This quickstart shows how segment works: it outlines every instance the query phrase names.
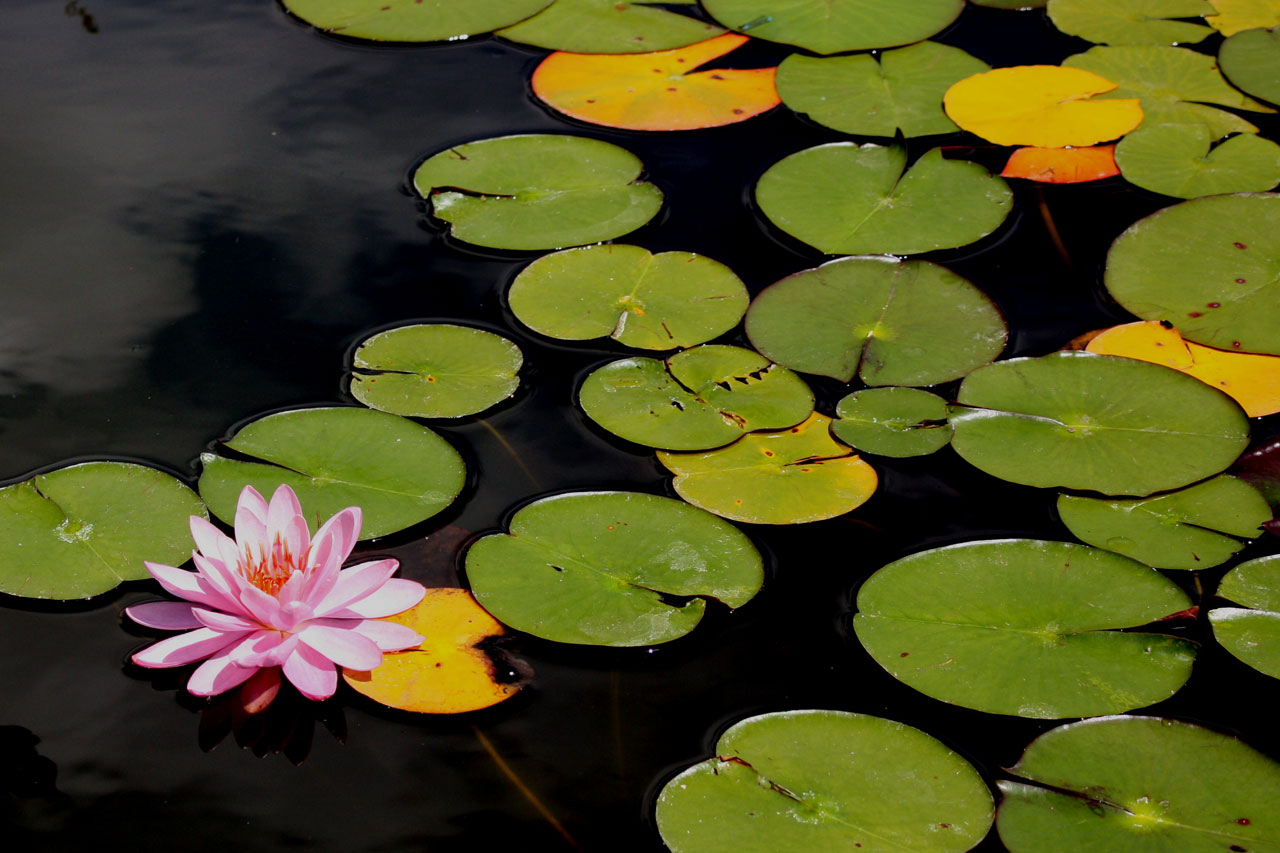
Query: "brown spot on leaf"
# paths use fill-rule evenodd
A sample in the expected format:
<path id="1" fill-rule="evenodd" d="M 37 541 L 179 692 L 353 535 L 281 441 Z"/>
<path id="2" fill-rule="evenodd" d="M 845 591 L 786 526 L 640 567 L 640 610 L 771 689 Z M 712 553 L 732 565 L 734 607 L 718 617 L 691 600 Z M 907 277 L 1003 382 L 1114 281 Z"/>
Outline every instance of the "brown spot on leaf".
<path id="1" fill-rule="evenodd" d="M 1206 304 L 1206 308 L 1217 308 L 1221 307 L 1221 303 L 1217 302 L 1211 302 Z"/>
<path id="2" fill-rule="evenodd" d="M 1247 245 L 1240 242 L 1234 242 L 1233 244 L 1236 248 L 1241 249 L 1248 249 Z"/>
<path id="3" fill-rule="evenodd" d="M 1203 316 L 1201 312 L 1188 312 L 1187 316 L 1193 318 L 1197 318 Z"/>

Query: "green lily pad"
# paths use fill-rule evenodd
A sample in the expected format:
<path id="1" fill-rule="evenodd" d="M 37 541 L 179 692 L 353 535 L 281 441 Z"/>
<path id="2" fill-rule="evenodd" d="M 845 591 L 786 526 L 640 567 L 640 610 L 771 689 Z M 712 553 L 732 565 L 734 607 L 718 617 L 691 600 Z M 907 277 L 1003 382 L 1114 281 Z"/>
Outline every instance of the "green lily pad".
<path id="1" fill-rule="evenodd" d="M 1213 140 L 1210 129 L 1202 124 L 1145 124 L 1127 135 L 1117 145 L 1115 159 L 1124 177 L 1137 186 L 1166 195 L 1184 199 L 1216 194 L 1270 190 L 1280 182 L 1280 145 L 1251 133 L 1236 135 L 1211 148 Z"/>
<path id="2" fill-rule="evenodd" d="M 1003 799 L 996 819 L 1000 838 L 1011 853 L 1060 853 L 1064 851 L 1141 851 L 1145 853 L 1277 853 L 1280 841 L 1280 764 L 1229 736 L 1175 720 L 1138 717 L 1118 717 L 1074 723 L 1051 730 L 1032 743 L 1011 772 L 1029 781 L 999 781 Z"/>
<path id="3" fill-rule="evenodd" d="M 450 444 L 434 432 L 407 419 L 387 413 L 352 407 L 293 410 L 269 415 L 244 426 L 225 446 L 257 462 L 202 453 L 203 470 L 198 486 L 212 513 L 233 524 L 239 493 L 248 484 L 268 496 L 282 483 L 294 488 L 312 530 L 345 507 L 360 506 L 363 512 L 362 540 L 392 533 L 431 517 L 451 504 L 464 486 L 466 474 L 462 458 Z"/>
<path id="4" fill-rule="evenodd" d="M 879 480 L 874 469 L 845 446 L 830 438 L 831 419 L 815 412 L 803 423 L 785 430 L 750 433 L 731 445 L 716 450 L 694 453 L 658 452 L 658 460 L 675 475 L 673 485 L 678 495 L 689 503 L 731 520 L 762 524 L 795 524 L 822 520 L 850 512 L 872 496 Z"/>
<path id="5" fill-rule="evenodd" d="M 865 389 L 846 396 L 837 405 L 837 419 L 832 425 L 832 433 L 840 440 L 861 451 L 889 457 L 910 457 L 930 454 L 947 445 L 951 441 L 952 429 L 948 421 L 948 405 L 945 400 L 931 393 L 914 388 L 890 387 Z"/>
<path id="6" fill-rule="evenodd" d="M 1049 0 L 1047 10 L 1050 19 L 1059 30 L 1095 43 L 1114 45 L 1168 45 L 1199 42 L 1215 31 L 1204 24 L 1176 20 L 1180 18 L 1201 18 L 1215 13 L 1214 7 L 1204 0 Z"/>
<path id="7" fill-rule="evenodd" d="M 856 374 L 868 385 L 930 385 L 953 380 L 998 357 L 1007 340 L 1007 330 L 1001 314 L 989 298 L 969 282 L 941 266 L 923 261 L 905 261 L 887 257 L 842 258 L 783 279 L 758 294 L 747 313 L 745 329 L 754 347 L 778 363 L 803 372 L 829 376 L 848 383 Z"/>
<path id="8" fill-rule="evenodd" d="M 533 134 L 491 138 L 452 147 L 427 159 L 414 173 L 414 186 L 430 203 L 433 216 L 450 223 L 454 237 L 469 243 L 500 249 L 541 250 L 598 242 L 622 236 L 648 222 L 660 210 L 663 194 L 655 185 L 639 180 L 644 165 L 631 153 L 607 142 L 576 136 Z"/>
<path id="9" fill-rule="evenodd" d="M 1012 195 L 1006 183 L 976 163 L 943 159 L 940 148 L 927 152 L 904 173 L 906 154 L 904 148 L 844 142 L 815 146 L 784 158 L 764 172 L 756 188 L 756 199 L 763 213 L 780 229 L 828 254 L 911 254 L 967 245 L 997 230 L 1012 206 Z"/>
<path id="10" fill-rule="evenodd" d="M 1272 103 L 1280 102 L 1280 28 L 1270 30 L 1258 29 L 1242 31 L 1226 39 L 1219 50 L 1218 58 L 1221 71 L 1236 87 L 1253 96 Z"/>
<path id="11" fill-rule="evenodd" d="M 1238 538 L 1250 539 L 1262 534 L 1261 525 L 1272 518 L 1270 507 L 1259 491 L 1245 481 L 1229 476 L 1220 476 L 1178 491 L 1144 499 L 1111 500 L 1062 495 L 1056 503 L 1060 517 L 1072 534 L 1088 544 L 1128 556 L 1150 566 L 1165 569 L 1203 569 L 1221 564 L 1245 546 Z"/>
<path id="12" fill-rule="evenodd" d="M 494 616 L 516 630 L 558 642 L 613 646 L 640 646 L 668 642 L 690 632 L 702 618 L 707 598 L 715 598 L 736 609 L 757 594 L 764 580 L 761 555 L 742 532 L 710 514 L 670 498 L 631 492 L 566 493 L 536 501 L 514 513 L 508 534 L 492 534 L 477 541 L 466 553 L 466 574 L 475 598 Z"/>
<path id="13" fill-rule="evenodd" d="M 820 54 L 829 54 L 906 45 L 926 39 L 950 25 L 964 9 L 964 0 L 916 0 L 908 4 L 892 0 L 713 0 L 702 0 L 703 7 L 717 20 L 728 28 L 757 38 L 799 46 Z"/>
<path id="14" fill-rule="evenodd" d="M 783 428 L 802 422 L 813 410 L 814 397 L 807 385 L 797 375 L 752 351 L 731 346 L 705 345 L 675 354 L 665 361 L 648 358 L 626 358 L 607 364 L 589 375 L 580 389 L 579 400 L 586 414 L 603 428 L 623 439 L 647 446 L 681 450 L 699 450 L 725 445 L 752 430 Z"/>
<path id="15" fill-rule="evenodd" d="M 1245 606 L 1240 608 L 1229 607 L 1215 608 L 1208 614 L 1215 638 L 1228 652 L 1251 667 L 1273 678 L 1280 678 L 1280 554 L 1244 562 L 1226 574 L 1217 591 L 1216 595 Z"/>
<path id="16" fill-rule="evenodd" d="M 1005 540 L 967 543 L 920 552 L 887 565 L 867 580 L 858 593 L 854 629 L 869 654 L 894 677 L 934 699 L 986 712 L 1048 719 L 1117 713 L 1148 705 L 1172 696 L 1189 678 L 1196 645 L 1166 635 L 1115 630 L 1143 625 L 1190 608 L 1191 602 L 1178 587 L 1154 570 L 1119 555 L 1077 544 L 1029 540 Z"/>
<path id="17" fill-rule="evenodd" d="M 509 40 L 553 50 L 590 54 L 620 54 L 649 52 L 677 48 L 708 39 L 725 32 L 722 28 L 701 20 L 655 7 L 660 5 L 693 5 L 697 0 L 635 0 L 628 2 L 613 0 L 555 0 L 550 7 L 533 17 L 501 30 L 497 34 Z"/>
<path id="18" fill-rule="evenodd" d="M 820 58 L 791 53 L 778 67 L 776 85 L 784 104 L 794 111 L 807 114 L 815 122 L 848 134 L 891 137 L 900 131 L 906 137 L 948 133 L 959 130 L 942 109 L 942 98 L 948 88 L 963 78 L 990 70 L 990 66 L 959 48 L 931 42 L 922 43 L 878 54 Z"/>
<path id="19" fill-rule="evenodd" d="M 520 321 L 541 334 L 560 339 L 581 341 L 609 336 L 628 346 L 660 351 L 697 345 L 729 331 L 742 319 L 750 297 L 740 278 L 726 266 L 706 256 L 685 252 L 664 252 L 656 255 L 636 245 L 611 244 L 566 250 L 544 256 L 531 263 L 515 279 L 507 296 L 512 310 Z"/>
<path id="20" fill-rule="evenodd" d="M 317 28 L 343 36 L 380 41 L 419 42 L 454 40 L 488 32 L 514 24 L 538 13 L 549 5 L 550 0 L 281 0 L 287 10 Z"/>
<path id="21" fill-rule="evenodd" d="M 480 329 L 447 324 L 423 324 L 398 328 L 376 334 L 361 343 L 354 354 L 350 389 L 353 396 L 368 407 L 399 415 L 434 418 L 456 418 L 478 413 L 510 397 L 517 390 L 523 357 L 517 345 L 498 335 Z"/>
<path id="22" fill-rule="evenodd" d="M 1239 109 L 1268 112 L 1273 110 L 1233 89 L 1221 75 L 1213 57 L 1183 48 L 1155 46 L 1099 46 L 1066 59 L 1062 64 L 1094 72 L 1117 84 L 1119 88 L 1095 97 L 1102 98 L 1140 98 L 1146 125 L 1169 123 L 1202 123 L 1209 127 L 1213 139 L 1218 139 L 1230 133 L 1257 132 L 1257 127 L 1242 118 L 1207 105 L 1214 104 Z"/>
<path id="23" fill-rule="evenodd" d="M 1225 470 L 1246 447 L 1250 430 L 1244 413 L 1231 398 L 1195 378 L 1165 367 L 1133 359 L 1064 351 L 1043 357 L 1002 361 L 974 371 L 963 382 L 950 418 L 955 431 L 952 445 L 963 458 L 994 477 L 1028 485 L 1097 491 L 1109 495 L 1147 495 L 1184 486 Z"/>
<path id="24" fill-rule="evenodd" d="M 1280 194 L 1241 194 L 1194 199 L 1161 210 L 1132 225 L 1113 243 L 1107 258 L 1105 282 L 1108 291 L 1123 307 L 1143 319 L 1172 322 L 1185 339 L 1218 349 L 1280 355 L 1280 324 L 1276 318 L 1276 305 L 1280 303 Z"/>
<path id="25" fill-rule="evenodd" d="M 1048 0 L 969 0 L 974 5 L 1002 9 L 1017 10 L 1024 11 L 1043 7 L 1047 4 Z"/>
<path id="26" fill-rule="evenodd" d="M 122 582 L 150 578 L 145 561 L 177 566 L 189 559 L 192 547 L 189 525 L 190 516 L 208 518 L 204 504 L 194 492 L 172 476 L 146 466 L 116 462 L 86 462 L 51 471 L 0 489 L 0 592 L 20 597 L 62 600 L 88 598 L 113 589 Z"/>
<path id="27" fill-rule="evenodd" d="M 994 817 L 990 791 L 970 763 L 924 732 L 891 720 L 839 711 L 806 710 L 765 714 L 740 721 L 728 729 L 717 742 L 714 757 L 686 769 L 666 784 L 658 797 L 656 819 L 663 842 L 675 853 L 807 851 L 920 851 L 924 853 L 962 853 L 976 845 L 987 833 Z"/>

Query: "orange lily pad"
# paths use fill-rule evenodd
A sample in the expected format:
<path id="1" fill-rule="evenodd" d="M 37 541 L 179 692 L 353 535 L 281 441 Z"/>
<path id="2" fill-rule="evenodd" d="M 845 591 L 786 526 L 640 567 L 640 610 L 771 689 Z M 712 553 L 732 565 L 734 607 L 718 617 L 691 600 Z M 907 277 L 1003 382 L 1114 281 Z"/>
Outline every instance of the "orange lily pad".
<path id="1" fill-rule="evenodd" d="M 724 69 L 692 73 L 695 68 L 730 52 L 749 40 L 746 36 L 727 34 L 685 47 L 643 54 L 609 55 L 556 52 L 545 58 L 533 74 L 532 85 L 535 95 L 558 112 L 589 123 L 632 130 L 684 130 L 721 126 L 743 121 L 777 106 L 781 102 L 775 87 L 776 68 Z"/>
<path id="2" fill-rule="evenodd" d="M 1026 147 L 1015 150 L 1008 161 L 1002 173 L 1002 177 L 1022 178 L 1043 183 L 1079 183 L 1099 180 L 1119 175 L 1120 171 L 1114 159 L 1114 145 L 1091 147 L 1069 148 L 1044 148 Z"/>
<path id="3" fill-rule="evenodd" d="M 477 603 L 467 590 L 452 588 L 431 588 L 416 607 L 387 619 L 410 627 L 426 638 L 418 647 L 385 655 L 382 665 L 369 672 L 343 670 L 344 678 L 356 691 L 387 706 L 413 712 L 439 714 L 463 713 L 492 706 L 517 693 L 528 679 L 513 683 L 499 683 L 493 659 L 480 647 L 485 641 L 504 634 L 505 628 Z"/>
<path id="4" fill-rule="evenodd" d="M 1117 326 L 1099 333 L 1086 345 L 1089 352 L 1127 357 L 1163 365 L 1190 375 L 1222 391 L 1235 399 L 1251 418 L 1280 412 L 1280 356 L 1221 351 L 1184 340 L 1173 325 L 1159 321 L 1144 321 Z"/>

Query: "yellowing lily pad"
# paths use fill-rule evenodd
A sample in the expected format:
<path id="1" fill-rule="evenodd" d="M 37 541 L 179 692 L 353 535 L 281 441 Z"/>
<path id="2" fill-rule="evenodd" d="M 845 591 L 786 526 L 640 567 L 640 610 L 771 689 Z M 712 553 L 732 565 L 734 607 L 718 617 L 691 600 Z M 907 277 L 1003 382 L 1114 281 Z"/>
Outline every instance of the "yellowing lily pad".
<path id="1" fill-rule="evenodd" d="M 1113 177 L 1121 173 L 1114 159 L 1115 145 L 1079 148 L 1045 148 L 1023 147 L 1013 152 L 1001 174 L 1002 177 L 1015 177 L 1046 183 L 1081 183 Z"/>
<path id="2" fill-rule="evenodd" d="M 909 457 L 930 454 L 947 445 L 951 440 L 952 428 L 948 420 L 948 405 L 942 398 L 923 390 L 899 387 L 863 389 L 840 399 L 837 408 L 838 419 L 832 425 L 832 433 L 840 440 L 861 451 L 891 457 Z"/>
<path id="3" fill-rule="evenodd" d="M 1145 124 L 1127 136 L 1116 146 L 1116 159 L 1125 178 L 1132 183 L 1145 189 L 1179 198 L 1190 198 L 1228 193 L 1266 191 L 1280 183 L 1280 145 L 1251 133 L 1237 134 L 1214 146 L 1210 128 L 1203 124 Z"/>
<path id="4" fill-rule="evenodd" d="M 1200 42 L 1213 31 L 1202 24 L 1180 19 L 1197 19 L 1215 11 L 1207 0 L 1049 0 L 1047 8 L 1048 15 L 1056 27 L 1066 33 L 1097 43 L 1117 45 L 1146 44 L 1165 45 Z"/>
<path id="5" fill-rule="evenodd" d="M 1243 605 L 1243 607 L 1220 607 L 1210 611 L 1209 618 L 1216 640 L 1231 654 L 1253 668 L 1274 678 L 1280 678 L 1280 556 L 1271 556 L 1245 562 L 1230 571 L 1223 579 L 1217 591 L 1218 596 Z"/>
<path id="6" fill-rule="evenodd" d="M 1217 14 L 1206 16 L 1206 22 L 1227 37 L 1243 31 L 1259 28 L 1272 28 L 1280 25 L 1280 0 L 1209 0 Z"/>
<path id="7" fill-rule="evenodd" d="M 872 496 L 879 480 L 873 468 L 829 435 L 831 419 L 815 412 L 803 424 L 784 430 L 751 433 L 725 448 L 698 453 L 658 452 L 658 460 L 675 475 L 674 488 L 689 503 L 731 520 L 762 524 L 798 524 L 830 518 L 850 512 Z"/>
<path id="8" fill-rule="evenodd" d="M 693 5 L 694 0 L 606 0 L 556 0 L 550 6 L 532 18 L 498 31 L 497 35 L 516 42 L 554 50 L 586 54 L 615 54 L 644 53 L 680 47 L 698 42 L 723 33 L 723 29 L 711 23 L 665 9 L 660 6 Z"/>

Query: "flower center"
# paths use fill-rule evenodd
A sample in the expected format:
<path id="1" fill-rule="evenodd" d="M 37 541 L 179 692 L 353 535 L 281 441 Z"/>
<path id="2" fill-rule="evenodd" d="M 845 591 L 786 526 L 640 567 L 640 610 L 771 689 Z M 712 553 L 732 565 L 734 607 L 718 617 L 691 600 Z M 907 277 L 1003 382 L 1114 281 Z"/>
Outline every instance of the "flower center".
<path id="1" fill-rule="evenodd" d="M 272 596 L 276 596 L 295 571 L 305 571 L 306 552 L 296 557 L 291 553 L 287 544 L 278 533 L 269 549 L 263 547 L 256 555 L 251 545 L 246 545 L 244 556 L 241 565 L 242 574 L 251 584 Z"/>

